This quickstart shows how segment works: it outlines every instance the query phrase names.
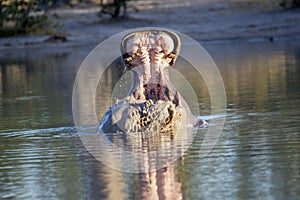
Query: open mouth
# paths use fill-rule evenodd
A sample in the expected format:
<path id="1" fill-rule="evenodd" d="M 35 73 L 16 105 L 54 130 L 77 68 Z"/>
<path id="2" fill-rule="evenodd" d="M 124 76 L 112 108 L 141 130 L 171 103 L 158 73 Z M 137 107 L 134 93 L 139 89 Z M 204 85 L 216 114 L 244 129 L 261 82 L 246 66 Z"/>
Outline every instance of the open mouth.
<path id="1" fill-rule="evenodd" d="M 162 31 L 142 31 L 144 32 L 135 33 L 124 38 L 121 45 L 121 49 L 123 54 L 123 59 L 128 69 L 134 71 L 135 81 L 134 85 L 130 91 L 129 95 L 136 100 L 151 100 L 155 102 L 159 100 L 166 101 L 172 101 L 178 105 L 178 93 L 176 93 L 174 88 L 170 82 L 168 70 L 174 63 L 178 54 L 180 46 L 178 37 Z"/>
<path id="2" fill-rule="evenodd" d="M 121 42 L 121 51 L 126 68 L 134 72 L 134 83 L 127 97 L 119 101 L 108 110 L 105 114 L 100 125 L 101 130 L 105 132 L 114 132 L 119 131 L 129 133 L 143 132 L 148 133 L 174 133 L 188 122 L 195 124 L 196 119 L 192 116 L 188 106 L 171 82 L 169 76 L 169 70 L 175 62 L 180 50 L 180 39 L 176 34 L 168 31 L 158 30 L 147 30 L 132 33 L 124 37 Z"/>

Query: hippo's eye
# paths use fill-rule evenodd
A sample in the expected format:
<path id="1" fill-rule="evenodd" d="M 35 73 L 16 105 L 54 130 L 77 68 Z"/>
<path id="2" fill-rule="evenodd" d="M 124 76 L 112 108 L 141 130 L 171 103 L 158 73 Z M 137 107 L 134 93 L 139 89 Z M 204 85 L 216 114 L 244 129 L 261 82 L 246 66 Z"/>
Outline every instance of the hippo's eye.
<path id="1" fill-rule="evenodd" d="M 126 65 L 129 66 L 131 61 L 133 60 L 133 57 L 127 53 L 123 55 L 123 59 Z"/>
<path id="2" fill-rule="evenodd" d="M 125 60 L 125 62 L 129 62 L 133 60 L 134 59 L 130 56 L 131 57 L 127 57 Z"/>
<path id="3" fill-rule="evenodd" d="M 170 52 L 167 56 L 166 54 L 166 58 L 170 59 L 169 60 L 168 62 L 171 67 L 174 63 L 175 57 L 176 59 L 176 54 L 175 54 L 171 52 L 171 54 Z"/>

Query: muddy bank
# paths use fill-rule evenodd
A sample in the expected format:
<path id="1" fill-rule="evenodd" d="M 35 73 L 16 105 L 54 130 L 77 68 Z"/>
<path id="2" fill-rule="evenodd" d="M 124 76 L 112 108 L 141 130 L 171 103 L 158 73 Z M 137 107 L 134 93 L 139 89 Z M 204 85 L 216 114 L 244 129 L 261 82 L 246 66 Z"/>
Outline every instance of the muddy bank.
<path id="1" fill-rule="evenodd" d="M 58 17 L 57 22 L 65 26 L 58 31 L 56 35 L 42 35 L 24 36 L 5 38 L 0 38 L 0 51 L 5 52 L 28 49 L 34 49 L 43 51 L 47 51 L 78 48 L 91 48 L 110 36 L 119 32 L 132 28 L 151 26 L 168 28 L 176 30 L 186 34 L 198 41 L 203 42 L 247 41 L 258 40 L 270 42 L 286 39 L 299 40 L 300 30 L 300 12 L 296 9 L 283 9 L 255 4 L 255 1 L 248 1 L 248 3 L 237 1 L 201 1 L 193 0 L 188 2 L 176 1 L 145 1 L 131 2 L 129 6 L 129 16 L 126 18 L 112 19 L 106 15 L 100 18 L 97 15 L 100 8 L 94 5 L 87 5 L 72 9 L 68 8 L 61 8 L 54 11 Z"/>

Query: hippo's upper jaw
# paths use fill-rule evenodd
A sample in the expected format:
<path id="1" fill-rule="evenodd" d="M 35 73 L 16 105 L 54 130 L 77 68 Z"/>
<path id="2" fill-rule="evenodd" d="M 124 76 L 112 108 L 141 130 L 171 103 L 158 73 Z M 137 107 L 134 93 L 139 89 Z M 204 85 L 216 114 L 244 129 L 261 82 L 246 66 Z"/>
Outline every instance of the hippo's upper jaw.
<path id="1" fill-rule="evenodd" d="M 169 79 L 168 70 L 174 63 L 179 53 L 180 45 L 180 39 L 176 34 L 168 31 L 153 30 L 141 31 L 132 33 L 124 37 L 121 43 L 121 50 L 124 62 L 128 69 L 134 71 L 135 81 L 133 86 L 127 97 L 113 106 L 106 112 L 99 127 L 105 132 L 114 132 L 118 131 L 127 132 L 173 132 L 180 128 L 181 125 L 187 122 L 193 125 L 197 124 L 197 120 L 191 113 L 188 106 L 184 100 L 176 90 Z"/>
<path id="2" fill-rule="evenodd" d="M 123 58 L 128 69 L 135 71 L 135 84 L 130 93 L 137 100 L 151 100 L 155 102 L 159 100 L 168 101 L 174 101 L 174 103 L 178 104 L 178 94 L 176 97 L 176 93 L 170 90 L 176 91 L 169 79 L 168 72 L 168 68 L 172 66 L 177 56 L 176 54 L 179 50 L 179 40 L 175 42 L 173 38 L 167 33 L 160 31 L 145 31 L 143 32 L 139 32 L 124 38 L 121 48 L 124 51 Z"/>

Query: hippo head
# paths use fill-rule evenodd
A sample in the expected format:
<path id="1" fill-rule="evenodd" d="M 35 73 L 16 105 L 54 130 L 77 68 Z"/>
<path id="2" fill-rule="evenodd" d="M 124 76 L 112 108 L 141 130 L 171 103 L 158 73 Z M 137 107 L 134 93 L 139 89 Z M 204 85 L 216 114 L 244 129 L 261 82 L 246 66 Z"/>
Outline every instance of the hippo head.
<path id="1" fill-rule="evenodd" d="M 197 125 L 197 119 L 192 114 L 188 105 L 178 92 L 169 79 L 169 70 L 173 65 L 178 57 L 181 45 L 179 37 L 173 32 L 161 30 L 147 30 L 130 33 L 122 39 L 120 46 L 123 60 L 127 69 L 134 72 L 134 83 L 127 97 L 120 101 L 110 108 L 104 116 L 102 121 L 99 127 L 105 132 L 114 131 L 131 132 L 174 132 L 187 124 Z"/>
<path id="2" fill-rule="evenodd" d="M 128 69 L 135 72 L 135 83 L 131 90 L 130 95 L 137 100 L 151 100 L 155 102 L 159 100 L 166 101 L 173 101 L 177 106 L 179 103 L 178 95 L 175 90 L 169 79 L 168 70 L 175 62 L 180 50 L 180 39 L 176 34 L 168 31 L 156 30 L 146 31 L 134 32 L 124 37 L 121 43 L 121 50 L 123 57 L 123 59 Z"/>

